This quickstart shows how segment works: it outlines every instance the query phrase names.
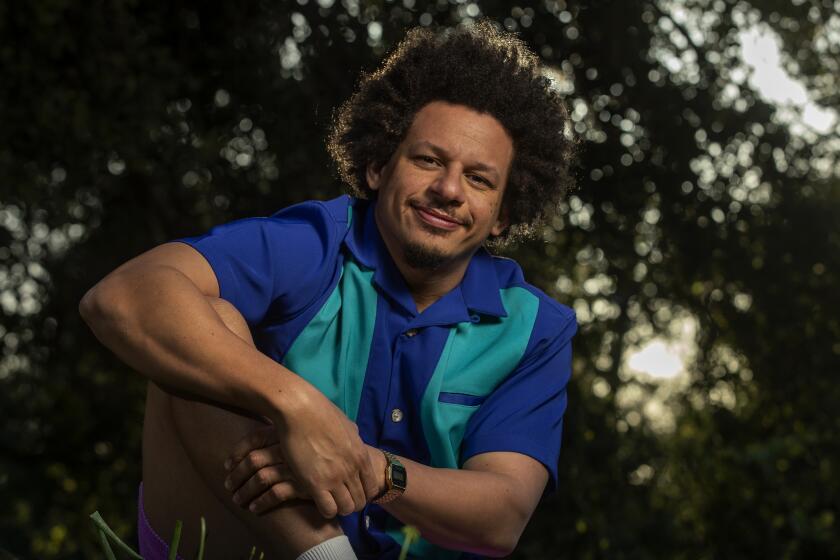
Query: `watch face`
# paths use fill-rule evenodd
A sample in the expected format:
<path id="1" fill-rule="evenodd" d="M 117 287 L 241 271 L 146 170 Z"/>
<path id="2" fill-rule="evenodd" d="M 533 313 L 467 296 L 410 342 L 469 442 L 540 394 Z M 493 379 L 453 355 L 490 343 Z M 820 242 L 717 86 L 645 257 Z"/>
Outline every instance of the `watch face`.
<path id="1" fill-rule="evenodd" d="M 398 467 L 392 469 L 392 478 L 394 485 L 399 487 L 404 488 L 406 484 L 406 473 L 404 469 Z"/>

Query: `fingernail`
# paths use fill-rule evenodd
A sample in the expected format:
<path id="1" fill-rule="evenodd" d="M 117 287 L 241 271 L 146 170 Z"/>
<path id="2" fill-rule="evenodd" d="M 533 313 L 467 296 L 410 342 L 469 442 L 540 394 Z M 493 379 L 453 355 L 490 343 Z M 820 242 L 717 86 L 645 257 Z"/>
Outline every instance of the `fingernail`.
<path id="1" fill-rule="evenodd" d="M 234 503 L 238 505 L 240 502 L 240 497 L 238 493 L 235 493 L 232 499 Z"/>
<path id="2" fill-rule="evenodd" d="M 226 479 L 224 483 L 224 485 L 227 490 L 231 490 L 232 488 L 232 483 L 230 479 Z"/>
<path id="3" fill-rule="evenodd" d="M 252 503 L 249 507 L 248 509 L 252 512 L 255 512 L 257 508 L 256 509 L 256 505 Z"/>
<path id="4" fill-rule="evenodd" d="M 227 459 L 224 464 L 225 469 L 230 470 L 232 466 L 232 461 L 231 459 Z"/>

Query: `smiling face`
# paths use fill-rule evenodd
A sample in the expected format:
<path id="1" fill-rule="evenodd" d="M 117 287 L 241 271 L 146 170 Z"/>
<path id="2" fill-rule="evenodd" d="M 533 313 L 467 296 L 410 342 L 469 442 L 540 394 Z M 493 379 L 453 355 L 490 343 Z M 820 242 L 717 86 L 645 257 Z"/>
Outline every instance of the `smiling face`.
<path id="1" fill-rule="evenodd" d="M 501 206 L 513 155 L 513 142 L 506 130 L 495 118 L 464 106 L 436 101 L 428 104 L 418 111 L 405 137 L 387 163 L 378 169 L 371 165 L 367 169 L 367 183 L 377 194 L 376 221 L 388 249 L 400 268 L 450 271 L 454 274 L 462 274 L 473 254 L 490 235 L 499 235 L 508 224 Z"/>

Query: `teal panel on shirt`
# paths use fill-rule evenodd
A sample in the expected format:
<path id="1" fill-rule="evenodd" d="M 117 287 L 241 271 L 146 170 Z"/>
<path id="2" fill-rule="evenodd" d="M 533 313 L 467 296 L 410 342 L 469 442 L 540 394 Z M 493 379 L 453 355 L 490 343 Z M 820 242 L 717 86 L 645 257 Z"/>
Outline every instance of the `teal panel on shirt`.
<path id="1" fill-rule="evenodd" d="M 451 332 L 423 398 L 421 413 L 424 432 L 431 455 L 432 467 L 460 468 L 460 448 L 467 422 L 480 405 L 459 404 L 439 401 L 441 392 L 486 397 L 518 366 L 528 345 L 539 307 L 539 299 L 525 288 L 513 287 L 499 291 L 508 316 L 492 322 L 460 323 Z"/>
<path id="2" fill-rule="evenodd" d="M 451 331 L 423 398 L 421 412 L 424 433 L 431 455 L 431 466 L 439 468 L 460 468 L 460 448 L 467 422 L 480 406 L 439 401 L 440 393 L 449 393 L 449 400 L 456 400 L 461 396 L 487 397 L 518 366 L 528 345 L 539 307 L 539 299 L 526 289 L 515 287 L 499 290 L 508 316 L 492 322 L 458 324 Z M 443 549 L 421 538 L 412 543 L 409 550 L 410 554 L 419 558 L 439 560 L 456 560 L 462 552 Z M 402 546 L 405 537 L 401 530 L 403 525 L 389 517 L 385 532 Z"/>
<path id="3" fill-rule="evenodd" d="M 373 272 L 360 268 L 352 258 L 347 256 L 337 285 L 320 310 L 297 337 L 283 359 L 283 365 L 315 386 L 354 422 L 357 416 L 376 318 L 377 294 L 372 282 Z"/>

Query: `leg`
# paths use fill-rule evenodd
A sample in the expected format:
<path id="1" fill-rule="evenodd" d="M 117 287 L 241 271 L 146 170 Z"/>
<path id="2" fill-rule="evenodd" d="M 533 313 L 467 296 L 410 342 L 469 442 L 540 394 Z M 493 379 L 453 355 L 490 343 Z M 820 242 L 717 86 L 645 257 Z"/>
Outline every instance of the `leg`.
<path id="1" fill-rule="evenodd" d="M 198 518 L 203 514 L 208 523 L 208 558 L 247 557 L 252 545 L 264 551 L 268 558 L 295 558 L 303 552 L 325 540 L 343 534 L 338 521 L 323 519 L 311 501 L 294 500 L 269 513 L 258 517 L 234 505 L 222 483 L 226 474 L 222 464 L 234 444 L 259 423 L 253 420 L 213 406 L 172 396 L 150 384 L 144 440 L 144 488 L 148 515 L 152 524 L 165 540 L 169 538 L 176 517 L 184 521 L 181 551 L 192 555 L 198 542 Z M 247 325 L 236 309 L 224 300 L 215 299 L 210 302 L 228 328 L 245 340 L 253 344 Z"/>

